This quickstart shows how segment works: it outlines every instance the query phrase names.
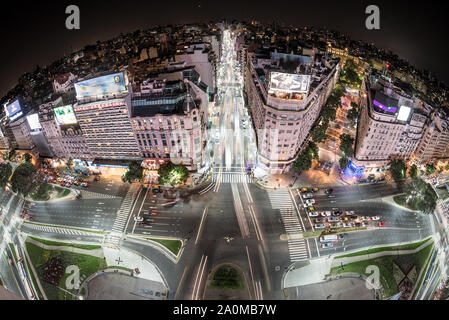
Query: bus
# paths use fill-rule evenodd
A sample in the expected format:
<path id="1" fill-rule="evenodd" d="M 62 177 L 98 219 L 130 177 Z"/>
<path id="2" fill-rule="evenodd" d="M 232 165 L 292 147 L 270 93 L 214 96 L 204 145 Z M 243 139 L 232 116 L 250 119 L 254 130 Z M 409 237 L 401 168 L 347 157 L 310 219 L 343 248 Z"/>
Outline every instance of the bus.
<path id="1" fill-rule="evenodd" d="M 321 237 L 320 238 L 320 242 L 325 242 L 338 241 L 338 236 L 337 234 L 333 234 L 331 235 L 325 235 Z"/>

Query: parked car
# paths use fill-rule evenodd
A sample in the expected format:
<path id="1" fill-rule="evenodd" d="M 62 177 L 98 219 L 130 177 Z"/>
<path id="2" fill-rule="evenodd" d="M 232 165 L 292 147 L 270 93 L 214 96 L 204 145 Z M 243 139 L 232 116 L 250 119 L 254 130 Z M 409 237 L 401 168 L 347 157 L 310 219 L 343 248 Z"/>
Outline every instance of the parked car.
<path id="1" fill-rule="evenodd" d="M 303 199 L 309 199 L 313 198 L 313 194 L 311 193 L 307 193 L 302 195 Z"/>
<path id="2" fill-rule="evenodd" d="M 300 189 L 301 193 L 307 193 L 309 191 L 307 187 L 303 187 Z"/>
<path id="3" fill-rule="evenodd" d="M 358 220 L 358 216 L 350 216 L 350 218 L 349 216 L 350 220 L 354 221 Z"/>
<path id="4" fill-rule="evenodd" d="M 360 228 L 358 227 L 362 227 L 362 223 L 358 222 L 354 224 L 356 226 L 354 227 Z"/>
<path id="5" fill-rule="evenodd" d="M 329 217 L 328 220 L 330 222 L 338 222 L 340 219 L 337 217 Z"/>
<path id="6" fill-rule="evenodd" d="M 363 216 L 362 219 L 362 221 L 369 221 L 372 219 L 368 216 Z"/>
<path id="7" fill-rule="evenodd" d="M 322 223 L 326 222 L 326 218 L 316 218 L 315 221 L 317 223 Z"/>
<path id="8" fill-rule="evenodd" d="M 364 224 L 363 222 L 364 227 L 369 227 L 370 225 L 370 223 L 365 221 Z"/>
<path id="9" fill-rule="evenodd" d="M 341 227 L 341 223 L 334 223 L 329 226 L 333 229 L 340 228 Z"/>
<path id="10" fill-rule="evenodd" d="M 349 222 L 347 222 L 343 224 L 343 227 L 346 228 L 351 228 L 352 226 L 353 225 Z"/>
<path id="11" fill-rule="evenodd" d="M 333 243 L 331 242 L 325 242 L 327 243 L 322 243 L 322 245 L 321 245 L 323 249 L 330 248 L 331 248 L 333 247 Z"/>
<path id="12" fill-rule="evenodd" d="M 328 194 L 332 194 L 333 193 L 333 189 L 331 188 L 329 188 L 325 190 L 325 193 Z"/>
<path id="13" fill-rule="evenodd" d="M 315 229 L 319 230 L 324 229 L 325 229 L 325 225 L 323 224 L 315 224 Z"/>
<path id="14" fill-rule="evenodd" d="M 382 221 L 383 222 L 379 222 L 378 225 L 380 227 L 385 227 L 386 226 L 386 222 Z"/>
<path id="15" fill-rule="evenodd" d="M 319 188 L 317 187 L 313 187 L 312 190 L 312 192 L 318 192 L 319 190 Z"/>
<path id="16" fill-rule="evenodd" d="M 305 201 L 307 205 L 308 204 L 310 206 L 316 203 L 317 202 L 313 199 L 309 199 Z"/>
<path id="17" fill-rule="evenodd" d="M 338 216 L 342 215 L 342 211 L 336 210 L 338 211 L 334 211 L 333 210 L 332 215 L 337 216 Z"/>
<path id="18" fill-rule="evenodd" d="M 313 211 L 308 213 L 309 215 L 309 217 L 316 217 L 320 214 L 317 212 Z"/>
<path id="19" fill-rule="evenodd" d="M 138 222 L 142 222 L 144 220 L 143 217 L 136 217 L 138 216 L 134 217 L 134 221 Z"/>
<path id="20" fill-rule="evenodd" d="M 349 216 L 352 215 L 356 214 L 355 213 L 354 211 L 345 211 L 345 214 Z"/>
<path id="21" fill-rule="evenodd" d="M 373 222 L 374 221 L 376 221 L 380 220 L 380 217 L 379 216 L 376 216 L 372 217 Z"/>

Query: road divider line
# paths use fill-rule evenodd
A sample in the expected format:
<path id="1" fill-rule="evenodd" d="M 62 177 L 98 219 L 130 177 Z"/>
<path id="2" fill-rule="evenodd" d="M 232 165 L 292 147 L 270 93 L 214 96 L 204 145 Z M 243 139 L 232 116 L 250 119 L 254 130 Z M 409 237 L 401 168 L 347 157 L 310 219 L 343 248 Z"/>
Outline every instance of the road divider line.
<path id="1" fill-rule="evenodd" d="M 196 246 L 199 239 L 203 228 L 203 224 L 206 218 L 208 210 L 208 206 L 207 205 L 203 211 L 202 217 L 200 223 L 197 235 L 195 243 Z"/>
<path id="2" fill-rule="evenodd" d="M 255 285 L 254 276 L 252 268 L 251 260 L 250 259 L 248 247 L 246 245 L 246 251 L 248 259 L 248 260 L 250 271 L 252 282 L 254 295 L 257 300 L 259 300 L 258 298 L 258 294 Z"/>

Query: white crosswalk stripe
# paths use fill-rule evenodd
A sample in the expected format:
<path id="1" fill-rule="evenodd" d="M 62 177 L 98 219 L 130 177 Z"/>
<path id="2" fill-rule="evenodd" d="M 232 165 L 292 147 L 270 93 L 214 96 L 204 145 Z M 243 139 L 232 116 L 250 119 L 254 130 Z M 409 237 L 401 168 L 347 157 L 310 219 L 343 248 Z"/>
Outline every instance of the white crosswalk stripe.
<path id="1" fill-rule="evenodd" d="M 105 243 L 113 245 L 118 246 L 123 232 L 129 216 L 132 210 L 132 206 L 140 188 L 140 184 L 134 182 L 129 189 L 124 199 L 118 212 L 112 228 L 112 232 L 105 238 Z"/>
<path id="2" fill-rule="evenodd" d="M 21 227 L 37 230 L 46 232 L 51 233 L 67 234 L 76 235 L 91 235 L 91 233 L 79 230 L 55 227 L 46 226 L 42 225 L 30 224 L 26 223 Z"/>
<path id="3" fill-rule="evenodd" d="M 280 211 L 282 221 L 287 234 L 295 234 L 302 233 L 303 229 L 300 223 L 299 219 L 295 210 L 293 202 L 288 191 L 286 190 L 269 190 L 268 195 L 272 208 Z M 303 260 L 307 260 L 309 258 L 308 253 L 306 242 L 304 239 L 299 239 L 295 240 L 288 240 L 288 247 L 290 258 L 292 262 Z"/>
<path id="4" fill-rule="evenodd" d="M 100 193 L 84 190 L 80 190 L 81 195 L 83 199 L 97 199 L 116 198 L 121 198 L 116 196 Z"/>
<path id="5" fill-rule="evenodd" d="M 243 172 L 223 172 L 220 177 L 220 182 L 228 184 L 233 183 L 251 183 L 253 182 L 251 177 L 247 174 Z M 218 173 L 214 173 L 212 178 L 212 182 L 217 182 L 218 178 Z"/>

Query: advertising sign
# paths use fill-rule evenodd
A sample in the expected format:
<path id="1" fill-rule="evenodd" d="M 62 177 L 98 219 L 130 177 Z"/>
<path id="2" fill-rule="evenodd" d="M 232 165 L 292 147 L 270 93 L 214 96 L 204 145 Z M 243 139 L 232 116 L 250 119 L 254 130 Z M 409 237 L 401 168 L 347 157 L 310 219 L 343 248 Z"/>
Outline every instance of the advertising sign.
<path id="1" fill-rule="evenodd" d="M 34 131 L 34 130 L 38 130 L 42 129 L 42 127 L 39 121 L 38 114 L 33 114 L 28 116 L 27 115 L 27 120 L 31 130 Z"/>
<path id="2" fill-rule="evenodd" d="M 91 79 L 75 83 L 75 88 L 78 99 L 83 98 L 90 97 L 101 96 L 109 94 L 117 94 L 128 91 L 127 90 L 123 73 L 116 73 Z"/>
<path id="3" fill-rule="evenodd" d="M 292 74 L 276 72 L 271 72 L 270 83 L 270 90 L 276 91 L 280 91 L 290 93 L 307 93 L 309 89 L 310 81 L 310 75 Z"/>
<path id="4" fill-rule="evenodd" d="M 20 103 L 18 99 L 17 99 L 11 103 L 10 104 L 5 106 L 6 113 L 7 113 L 11 121 L 14 120 L 22 115 L 22 109 Z"/>
<path id="5" fill-rule="evenodd" d="M 66 105 L 68 106 L 64 106 L 56 108 L 54 110 L 55 117 L 58 124 L 58 125 L 63 126 L 67 125 L 76 124 L 78 123 L 74 112 L 73 109 L 72 105 Z"/>
<path id="6" fill-rule="evenodd" d="M 411 112 L 411 108 L 406 106 L 401 106 L 399 110 L 398 117 L 397 115 L 397 120 L 402 121 L 407 121 Z"/>

